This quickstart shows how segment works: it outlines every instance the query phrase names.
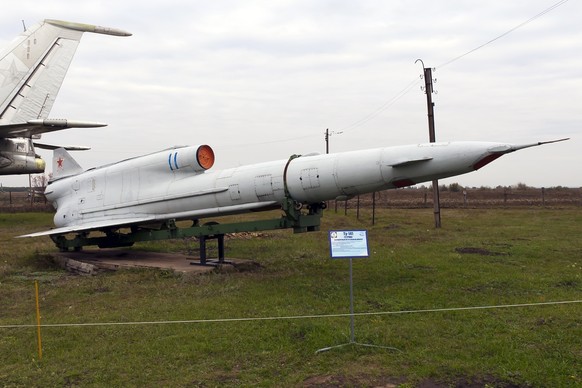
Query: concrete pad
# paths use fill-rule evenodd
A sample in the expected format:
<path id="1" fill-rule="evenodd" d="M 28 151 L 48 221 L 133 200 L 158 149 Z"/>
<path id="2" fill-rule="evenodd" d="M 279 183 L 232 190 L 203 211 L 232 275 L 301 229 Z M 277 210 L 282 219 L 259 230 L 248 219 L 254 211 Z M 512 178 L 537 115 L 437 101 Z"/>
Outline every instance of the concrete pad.
<path id="1" fill-rule="evenodd" d="M 204 266 L 190 264 L 199 262 L 199 257 L 191 256 L 179 253 L 168 253 L 141 251 L 125 249 L 103 249 L 89 250 L 91 249 L 77 252 L 59 252 L 55 258 L 62 266 L 74 272 L 80 273 L 91 274 L 99 269 L 116 270 L 122 268 L 154 268 L 171 270 L 186 273 L 206 273 L 215 269 L 215 266 Z M 222 267 L 232 266 L 233 268 L 240 265 L 244 266 L 250 262 L 236 259 L 226 259 L 224 260 L 233 264 L 226 264 Z"/>

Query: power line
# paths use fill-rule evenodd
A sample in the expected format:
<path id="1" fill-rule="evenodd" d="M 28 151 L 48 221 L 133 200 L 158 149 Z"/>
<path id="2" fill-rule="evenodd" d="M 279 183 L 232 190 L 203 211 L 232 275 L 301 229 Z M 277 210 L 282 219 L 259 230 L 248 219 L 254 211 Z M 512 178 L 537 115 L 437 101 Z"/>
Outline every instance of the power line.
<path id="1" fill-rule="evenodd" d="M 380 106 L 374 111 L 360 119 L 340 129 L 343 130 L 348 130 L 358 126 L 362 125 L 376 117 L 390 107 L 397 101 L 405 95 L 415 86 L 420 82 L 419 78 L 414 78 L 411 82 L 391 99 L 386 102 Z"/>
<path id="2" fill-rule="evenodd" d="M 496 37 L 467 52 L 452 59 L 437 67 L 441 68 L 454 62 L 506 36 L 518 29 L 543 16 L 567 2 L 569 0 L 561 0 L 540 12 L 534 16 Z M 419 80 L 416 78 L 408 84 L 408 85 L 392 98 L 372 112 L 361 119 L 354 122 L 342 128 L 342 130 L 348 130 L 366 123 L 374 118 L 392 106 L 397 101 L 409 92 L 413 87 L 419 83 Z"/>
<path id="3" fill-rule="evenodd" d="M 514 27 L 500 35 L 490 40 L 471 50 L 448 61 L 437 67 L 441 68 L 450 64 L 496 41 L 508 35 L 518 29 L 524 26 L 557 8 L 565 3 L 569 0 L 561 0 L 527 20 Z"/>
<path id="4" fill-rule="evenodd" d="M 309 135 L 305 135 L 274 140 L 260 142 L 238 143 L 229 145 L 227 144 L 219 148 L 240 148 L 241 146 L 262 145 L 272 144 L 291 141 L 306 139 L 311 138 L 319 137 L 319 134 L 311 134 Z"/>
<path id="5" fill-rule="evenodd" d="M 541 17 L 569 1 L 570 0 L 560 0 L 537 14 L 507 31 L 484 43 L 464 53 L 445 62 L 439 66 L 436 67 L 439 69 L 457 61 L 502 38 L 522 27 Z M 411 82 L 393 97 L 364 117 L 351 123 L 339 129 L 341 131 L 349 130 L 362 125 L 370 121 L 375 118 L 395 104 L 399 100 L 407 94 L 415 86 L 421 81 L 417 78 L 414 78 Z M 291 138 L 258 143 L 249 143 L 246 145 L 251 145 L 270 144 L 315 137 L 320 135 L 305 135 Z"/>
<path id="6" fill-rule="evenodd" d="M 518 29 L 541 17 L 562 5 L 566 3 L 569 0 L 561 0 L 540 12 L 534 16 L 496 37 L 467 52 L 448 61 L 437 67 L 441 68 L 454 62 L 506 36 Z M 341 129 L 344 130 L 351 129 L 354 127 L 362 125 L 376 117 L 389 108 L 397 101 L 409 92 L 412 88 L 414 86 L 420 82 L 416 78 L 401 91 L 390 100 L 385 103 L 371 113 L 359 120 Z"/>

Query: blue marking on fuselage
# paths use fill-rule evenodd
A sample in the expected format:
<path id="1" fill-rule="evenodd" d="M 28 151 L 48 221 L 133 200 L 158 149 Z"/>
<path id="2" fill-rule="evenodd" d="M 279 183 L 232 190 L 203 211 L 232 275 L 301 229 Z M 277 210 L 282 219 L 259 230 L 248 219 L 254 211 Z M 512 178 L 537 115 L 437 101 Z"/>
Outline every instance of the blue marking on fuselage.
<path id="1" fill-rule="evenodd" d="M 171 171 L 173 171 L 173 169 L 171 161 L 172 154 L 171 153 L 169 154 L 168 163 Z"/>
<path id="2" fill-rule="evenodd" d="M 177 151 L 174 155 L 174 165 L 177 170 L 179 169 L 179 167 L 177 163 L 177 157 L 178 153 Z"/>

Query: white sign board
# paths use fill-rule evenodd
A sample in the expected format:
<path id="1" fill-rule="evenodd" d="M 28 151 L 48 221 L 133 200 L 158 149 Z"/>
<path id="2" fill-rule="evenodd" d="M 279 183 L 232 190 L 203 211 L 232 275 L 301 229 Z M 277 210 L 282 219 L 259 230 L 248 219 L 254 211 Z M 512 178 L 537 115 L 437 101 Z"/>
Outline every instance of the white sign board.
<path id="1" fill-rule="evenodd" d="M 369 255 L 367 236 L 367 230 L 345 230 L 343 231 L 329 231 L 330 248 L 331 258 L 349 258 L 368 257 Z"/>

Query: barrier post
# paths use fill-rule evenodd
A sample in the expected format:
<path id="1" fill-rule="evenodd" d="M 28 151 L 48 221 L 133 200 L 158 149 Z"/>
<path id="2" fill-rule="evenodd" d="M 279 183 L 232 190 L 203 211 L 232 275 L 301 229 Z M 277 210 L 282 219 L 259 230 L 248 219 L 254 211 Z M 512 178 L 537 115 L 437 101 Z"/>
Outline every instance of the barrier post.
<path id="1" fill-rule="evenodd" d="M 36 306 L 36 310 L 37 330 L 38 350 L 39 360 L 42 360 L 42 349 L 41 328 L 40 318 L 39 297 L 39 291 L 38 282 L 39 281 L 35 280 L 35 284 Z"/>

